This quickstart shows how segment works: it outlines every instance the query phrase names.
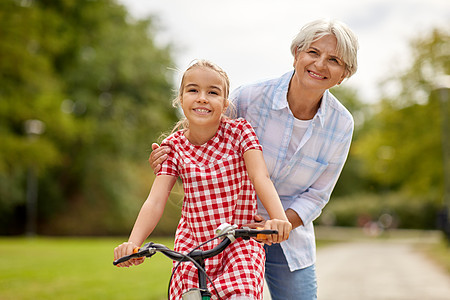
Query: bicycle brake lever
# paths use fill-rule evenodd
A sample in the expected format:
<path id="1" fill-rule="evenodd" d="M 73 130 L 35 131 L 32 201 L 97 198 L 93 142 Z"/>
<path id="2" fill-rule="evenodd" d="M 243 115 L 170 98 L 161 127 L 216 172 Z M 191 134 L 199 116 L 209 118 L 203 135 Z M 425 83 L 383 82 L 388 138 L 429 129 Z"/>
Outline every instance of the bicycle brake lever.
<path id="1" fill-rule="evenodd" d="M 232 242 L 234 242 L 236 237 L 238 237 L 234 234 L 236 233 L 235 231 L 237 227 L 237 225 L 231 225 L 227 223 L 223 223 L 215 230 L 216 236 L 220 236 L 227 237 Z"/>
<path id="2" fill-rule="evenodd" d="M 140 257 L 145 257 L 149 258 L 155 254 L 156 254 L 156 250 L 155 247 L 152 246 L 155 245 L 153 242 L 148 242 L 150 243 L 147 243 L 136 252 L 139 258 Z"/>

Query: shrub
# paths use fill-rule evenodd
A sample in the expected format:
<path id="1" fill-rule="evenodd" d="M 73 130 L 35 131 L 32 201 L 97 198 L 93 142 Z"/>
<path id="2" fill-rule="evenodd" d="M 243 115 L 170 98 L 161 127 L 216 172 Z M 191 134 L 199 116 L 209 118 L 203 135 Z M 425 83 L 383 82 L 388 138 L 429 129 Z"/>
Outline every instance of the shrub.
<path id="1" fill-rule="evenodd" d="M 360 194 L 336 198 L 332 198 L 323 211 L 322 215 L 318 218 L 317 223 L 324 225 L 347 226 L 364 226 L 371 222 L 376 222 L 385 227 L 394 228 L 417 229 L 436 229 L 437 225 L 437 218 L 439 213 L 442 208 L 442 204 L 437 197 L 423 196 L 410 197 L 401 193 L 390 193 L 386 194 Z"/>

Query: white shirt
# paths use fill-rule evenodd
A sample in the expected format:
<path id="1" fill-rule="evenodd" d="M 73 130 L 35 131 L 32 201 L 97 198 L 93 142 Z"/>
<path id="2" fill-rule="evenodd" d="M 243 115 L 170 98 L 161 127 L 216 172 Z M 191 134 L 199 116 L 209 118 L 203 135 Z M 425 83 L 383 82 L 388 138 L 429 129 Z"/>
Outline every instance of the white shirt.
<path id="1" fill-rule="evenodd" d="M 296 151 L 308 127 L 311 122 L 311 120 L 301 120 L 294 118 L 294 122 L 293 126 L 292 133 L 287 152 L 286 159 L 289 160 L 293 155 Z"/>

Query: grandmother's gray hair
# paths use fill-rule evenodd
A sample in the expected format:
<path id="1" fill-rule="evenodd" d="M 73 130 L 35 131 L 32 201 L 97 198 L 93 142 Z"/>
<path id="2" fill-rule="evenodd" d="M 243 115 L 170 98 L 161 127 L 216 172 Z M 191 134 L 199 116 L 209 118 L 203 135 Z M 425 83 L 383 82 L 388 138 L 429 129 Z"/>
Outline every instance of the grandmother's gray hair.
<path id="1" fill-rule="evenodd" d="M 325 36 L 330 34 L 335 36 L 337 41 L 337 53 L 346 65 L 346 69 L 347 73 L 345 77 L 350 78 L 357 70 L 357 53 L 359 46 L 358 40 L 356 36 L 348 26 L 341 22 L 334 20 L 321 19 L 305 24 L 293 40 L 291 44 L 291 54 L 295 57 L 297 51 L 304 51 L 308 49 L 312 43 Z"/>

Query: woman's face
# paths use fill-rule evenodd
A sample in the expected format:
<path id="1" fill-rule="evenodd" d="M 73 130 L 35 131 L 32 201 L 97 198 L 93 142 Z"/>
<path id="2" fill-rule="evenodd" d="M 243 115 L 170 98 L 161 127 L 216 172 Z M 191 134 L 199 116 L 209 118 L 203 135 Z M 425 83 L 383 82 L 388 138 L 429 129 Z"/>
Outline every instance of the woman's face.
<path id="1" fill-rule="evenodd" d="M 334 35 L 327 35 L 312 43 L 309 48 L 303 51 L 297 51 L 295 56 L 294 63 L 295 72 L 293 80 L 293 84 L 298 84 L 300 88 L 309 89 L 314 89 L 323 92 L 341 82 L 346 76 L 346 68 L 345 64 L 337 54 L 336 48 L 337 44 L 337 41 Z"/>

